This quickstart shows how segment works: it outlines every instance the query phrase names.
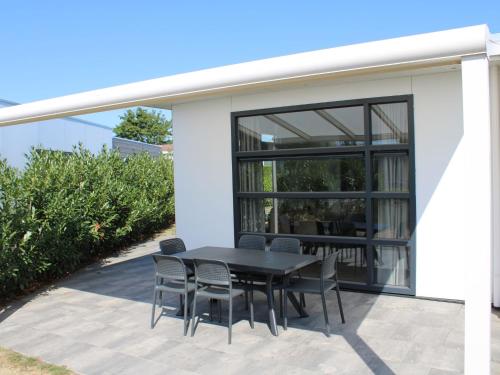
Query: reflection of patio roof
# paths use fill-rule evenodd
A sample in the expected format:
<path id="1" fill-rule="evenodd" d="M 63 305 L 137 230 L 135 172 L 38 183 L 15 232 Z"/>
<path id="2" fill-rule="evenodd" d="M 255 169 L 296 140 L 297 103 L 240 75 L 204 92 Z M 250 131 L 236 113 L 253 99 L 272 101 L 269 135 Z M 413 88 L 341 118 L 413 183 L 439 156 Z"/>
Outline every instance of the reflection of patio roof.
<path id="1" fill-rule="evenodd" d="M 259 87 L 267 87 L 276 83 L 295 82 L 330 76 L 363 70 L 376 71 L 416 67 L 437 66 L 460 62 L 460 57 L 488 53 L 493 49 L 486 47 L 491 44 L 489 31 L 486 25 L 462 28 L 340 47 L 273 58 L 180 74 L 40 101 L 0 110 L 0 125 L 6 125 L 44 120 L 52 118 L 103 111 L 140 105 L 169 108 L 176 102 L 198 100 L 209 95 L 219 95 Z"/>
<path id="2" fill-rule="evenodd" d="M 240 127 L 246 132 L 259 139 L 265 134 L 270 134 L 274 135 L 274 142 L 282 144 L 296 143 L 301 139 L 310 142 L 361 142 L 365 141 L 364 130 L 359 128 L 361 134 L 355 134 L 351 128 L 355 128 L 357 124 L 355 116 L 347 116 L 342 122 L 333 112 L 351 107 L 344 108 L 327 109 L 289 113 L 273 114 L 251 117 L 244 117 L 240 119 Z M 397 124 L 397 120 L 393 119 L 380 105 L 372 105 L 371 109 L 385 128 L 383 132 L 378 132 L 371 135 L 374 141 L 390 139 L 401 139 L 403 133 Z M 259 130 L 251 129 L 252 125 L 255 126 L 255 122 L 248 122 L 253 120 L 258 121 Z M 304 121 L 296 116 L 302 113 L 308 119 Z M 310 114 L 315 113 L 319 117 L 313 119 Z M 286 120 L 282 117 L 286 116 Z M 347 124 L 343 122 L 347 120 Z"/>

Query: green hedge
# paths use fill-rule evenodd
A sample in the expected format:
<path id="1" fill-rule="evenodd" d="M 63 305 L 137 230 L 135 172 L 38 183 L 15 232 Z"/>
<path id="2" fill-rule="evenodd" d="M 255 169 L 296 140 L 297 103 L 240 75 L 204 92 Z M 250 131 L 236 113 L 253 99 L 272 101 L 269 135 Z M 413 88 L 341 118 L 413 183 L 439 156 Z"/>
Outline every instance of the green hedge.
<path id="1" fill-rule="evenodd" d="M 10 296 L 37 283 L 60 277 L 75 270 L 82 264 L 144 237 L 172 223 L 174 218 L 173 183 L 172 161 L 164 158 L 153 158 L 147 154 L 139 154 L 122 159 L 118 153 L 104 149 L 96 156 L 80 147 L 70 154 L 59 152 L 31 150 L 26 168 L 22 173 L 9 167 L 5 161 L 0 160 L 0 297 Z"/>

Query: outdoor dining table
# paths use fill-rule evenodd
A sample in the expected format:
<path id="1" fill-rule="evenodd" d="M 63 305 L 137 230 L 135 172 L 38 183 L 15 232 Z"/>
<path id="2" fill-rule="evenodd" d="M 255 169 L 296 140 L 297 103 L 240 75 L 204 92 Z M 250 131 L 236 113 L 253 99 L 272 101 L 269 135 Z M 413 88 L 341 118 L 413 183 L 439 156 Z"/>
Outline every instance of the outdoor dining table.
<path id="1" fill-rule="evenodd" d="M 217 247 L 207 246 L 176 254 L 180 258 L 188 265 L 192 263 L 193 259 L 210 260 L 218 260 L 227 263 L 231 271 L 236 272 L 241 272 L 249 274 L 262 275 L 266 276 L 266 283 L 264 291 L 267 296 L 269 323 L 270 328 L 273 335 L 278 336 L 274 306 L 273 287 L 272 283 L 274 277 L 285 278 L 289 277 L 293 272 L 317 262 L 318 258 L 315 256 L 294 254 L 282 252 L 274 252 L 236 248 Z M 306 312 L 293 294 L 289 292 L 288 296 L 294 307 L 301 316 L 307 316 Z"/>

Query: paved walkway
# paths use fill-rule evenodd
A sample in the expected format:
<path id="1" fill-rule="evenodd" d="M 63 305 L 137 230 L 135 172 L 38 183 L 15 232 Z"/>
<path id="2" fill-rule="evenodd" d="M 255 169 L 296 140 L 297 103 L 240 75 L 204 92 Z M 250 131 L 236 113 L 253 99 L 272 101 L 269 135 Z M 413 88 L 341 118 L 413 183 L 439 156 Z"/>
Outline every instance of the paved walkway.
<path id="1" fill-rule="evenodd" d="M 249 326 L 242 299 L 236 303 L 232 345 L 227 345 L 227 327 L 205 320 L 199 324 L 194 338 L 182 336 L 182 320 L 175 316 L 177 297 L 167 299 L 167 309 L 152 330 L 149 326 L 151 309 L 153 265 L 149 254 L 156 251 L 157 241 L 151 241 L 131 249 L 127 254 L 108 260 L 106 264 L 88 267 L 50 290 L 0 312 L 0 345 L 52 363 L 65 365 L 81 374 L 292 374 L 411 374 L 420 375 L 457 374 L 463 372 L 463 305 L 384 295 L 342 292 L 347 324 L 341 325 L 335 294 L 330 295 L 328 304 L 333 334 L 329 339 L 323 333 L 323 318 L 320 299 L 307 295 L 307 307 L 310 317 L 301 319 L 295 316 L 290 308 L 290 328 L 285 332 L 280 328 L 280 337 L 272 337 L 266 323 L 266 303 L 263 295 L 256 294 L 256 325 L 253 331 Z M 200 311 L 208 311 L 207 305 L 200 304 Z"/>

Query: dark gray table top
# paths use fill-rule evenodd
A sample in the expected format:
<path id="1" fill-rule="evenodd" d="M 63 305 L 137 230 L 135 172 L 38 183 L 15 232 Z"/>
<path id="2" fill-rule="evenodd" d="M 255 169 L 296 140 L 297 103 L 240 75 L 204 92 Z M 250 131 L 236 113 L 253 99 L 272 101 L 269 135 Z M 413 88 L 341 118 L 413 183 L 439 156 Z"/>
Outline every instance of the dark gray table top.
<path id="1" fill-rule="evenodd" d="M 302 255 L 279 252 L 272 252 L 257 250 L 206 246 L 181 253 L 174 254 L 188 263 L 194 259 L 219 260 L 227 263 L 231 269 L 256 273 L 261 273 L 279 275 L 285 275 L 316 262 L 319 260 L 316 256 L 308 255 Z"/>

